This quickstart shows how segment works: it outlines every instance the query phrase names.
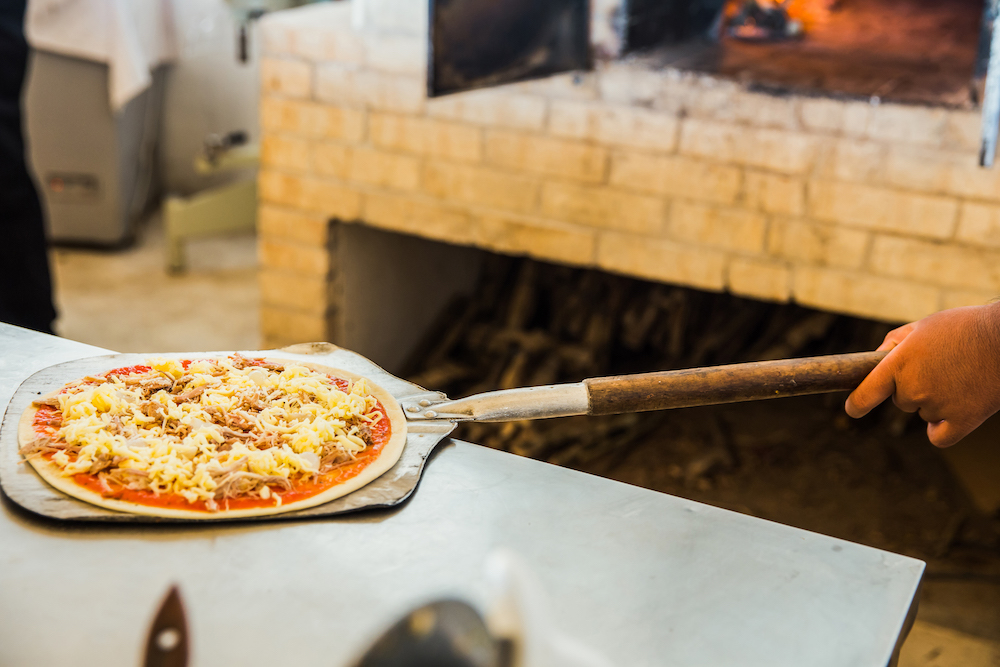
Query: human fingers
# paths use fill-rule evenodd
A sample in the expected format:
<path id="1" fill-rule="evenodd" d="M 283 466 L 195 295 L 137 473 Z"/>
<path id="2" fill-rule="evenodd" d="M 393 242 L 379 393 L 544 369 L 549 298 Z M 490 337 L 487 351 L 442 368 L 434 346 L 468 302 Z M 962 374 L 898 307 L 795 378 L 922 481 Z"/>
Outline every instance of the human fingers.
<path id="1" fill-rule="evenodd" d="M 877 351 L 886 351 L 891 350 L 895 347 L 912 332 L 917 323 L 913 322 L 897 328 L 889 332 L 885 337 L 882 343 L 877 349 Z"/>
<path id="2" fill-rule="evenodd" d="M 936 423 L 945 419 L 945 415 L 941 411 L 938 406 L 921 405 L 916 410 L 920 418 L 929 423 Z"/>
<path id="3" fill-rule="evenodd" d="M 947 420 L 942 420 L 934 422 L 928 422 L 927 431 L 928 438 L 933 445 L 940 448 L 944 448 L 949 447 L 957 443 L 975 429 L 977 425 L 963 425 Z"/>
<path id="4" fill-rule="evenodd" d="M 845 404 L 845 410 L 849 416 L 859 419 L 896 392 L 894 355 L 889 354 L 869 374 L 849 396 Z"/>

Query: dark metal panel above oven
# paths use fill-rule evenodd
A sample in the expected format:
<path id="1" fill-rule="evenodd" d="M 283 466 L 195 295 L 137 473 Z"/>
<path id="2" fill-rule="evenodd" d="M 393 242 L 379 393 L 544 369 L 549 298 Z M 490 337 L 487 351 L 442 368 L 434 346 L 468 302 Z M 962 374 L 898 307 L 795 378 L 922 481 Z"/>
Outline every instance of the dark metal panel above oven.
<path id="1" fill-rule="evenodd" d="M 590 68 L 589 39 L 589 1 L 583 0 L 430 0 L 430 45 L 428 80 L 428 96 L 435 96 L 545 76 L 565 71 Z"/>

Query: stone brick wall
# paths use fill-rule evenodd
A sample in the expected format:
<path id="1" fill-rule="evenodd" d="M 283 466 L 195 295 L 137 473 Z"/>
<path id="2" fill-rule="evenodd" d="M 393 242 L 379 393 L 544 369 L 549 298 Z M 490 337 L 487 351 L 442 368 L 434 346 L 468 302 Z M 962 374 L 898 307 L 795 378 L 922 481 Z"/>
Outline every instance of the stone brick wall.
<path id="1" fill-rule="evenodd" d="M 889 321 L 911 320 L 946 307 L 984 302 L 1000 294 L 1000 171 L 977 167 L 979 112 L 758 93 L 729 81 L 672 70 L 655 70 L 634 59 L 600 65 L 597 70 L 432 99 L 425 95 L 426 1 L 367 0 L 363 15 L 343 1 L 272 14 L 263 21 L 260 243 L 264 335 L 270 344 L 327 338 L 335 298 L 331 293 L 330 220 L 356 221 L 386 230 L 700 288 L 805 305 Z"/>

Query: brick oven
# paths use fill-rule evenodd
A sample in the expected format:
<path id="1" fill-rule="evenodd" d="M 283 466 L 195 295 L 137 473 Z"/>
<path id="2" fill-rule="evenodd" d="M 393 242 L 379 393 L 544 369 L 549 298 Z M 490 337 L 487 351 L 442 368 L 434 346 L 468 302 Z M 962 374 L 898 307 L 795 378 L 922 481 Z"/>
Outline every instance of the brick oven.
<path id="1" fill-rule="evenodd" d="M 320 4 L 267 16 L 261 24 L 263 40 L 261 121 L 263 130 L 259 220 L 263 335 L 267 346 L 328 339 L 367 354 L 392 369 L 453 293 L 471 289 L 483 251 L 517 254 L 653 280 L 900 323 L 952 306 L 983 303 L 1000 293 L 1000 171 L 979 168 L 980 115 L 970 88 L 915 87 L 910 78 L 869 92 L 836 91 L 836 68 L 817 86 L 759 85 L 772 58 L 794 58 L 776 46 L 754 66 L 761 76 L 745 82 L 721 59 L 698 50 L 697 66 L 686 67 L 678 49 L 626 56 L 607 28 L 615 3 L 593 2 L 593 36 L 612 57 L 597 59 L 592 69 L 431 98 L 427 95 L 427 2 L 420 0 L 355 0 Z"/>

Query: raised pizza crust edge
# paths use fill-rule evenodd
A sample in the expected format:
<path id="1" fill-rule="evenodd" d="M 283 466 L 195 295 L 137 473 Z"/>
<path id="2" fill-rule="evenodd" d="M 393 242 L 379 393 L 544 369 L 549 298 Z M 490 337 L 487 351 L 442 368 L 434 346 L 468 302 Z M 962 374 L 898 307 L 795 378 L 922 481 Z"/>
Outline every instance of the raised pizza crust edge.
<path id="1" fill-rule="evenodd" d="M 27 460 L 44 481 L 56 489 L 72 497 L 109 510 L 155 517 L 195 520 L 214 520 L 269 516 L 315 507 L 347 495 L 365 486 L 391 469 L 400 458 L 406 443 L 406 419 L 398 401 L 386 390 L 369 379 L 348 371 L 296 360 L 265 358 L 266 361 L 303 366 L 315 371 L 354 381 L 364 379 L 372 393 L 384 407 L 391 424 L 391 436 L 379 456 L 360 473 L 346 482 L 304 499 L 277 506 L 229 510 L 221 509 L 215 512 L 157 507 L 108 498 L 79 485 L 71 478 L 63 475 L 57 465 L 39 456 Z M 32 405 L 23 412 L 18 427 L 19 449 L 36 438 L 32 423 L 38 408 Z M 40 401 L 58 395 L 61 388 L 39 398 Z"/>

